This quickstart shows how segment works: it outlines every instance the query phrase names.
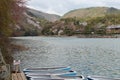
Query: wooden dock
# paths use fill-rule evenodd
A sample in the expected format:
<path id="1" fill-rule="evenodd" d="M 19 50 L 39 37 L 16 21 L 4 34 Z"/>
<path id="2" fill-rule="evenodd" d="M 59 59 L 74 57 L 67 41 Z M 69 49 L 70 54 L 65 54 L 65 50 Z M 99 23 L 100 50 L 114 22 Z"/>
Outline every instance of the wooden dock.
<path id="1" fill-rule="evenodd" d="M 20 73 L 12 73 L 12 80 L 27 80 L 24 73 L 22 72 Z"/>

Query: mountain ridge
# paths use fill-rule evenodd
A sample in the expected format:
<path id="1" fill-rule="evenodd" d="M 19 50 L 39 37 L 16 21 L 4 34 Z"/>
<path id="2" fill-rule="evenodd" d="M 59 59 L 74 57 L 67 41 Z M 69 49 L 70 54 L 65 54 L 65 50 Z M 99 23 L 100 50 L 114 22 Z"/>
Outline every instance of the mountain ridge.
<path id="1" fill-rule="evenodd" d="M 120 24 L 120 10 L 112 7 L 111 8 L 105 7 L 92 7 L 88 8 L 85 8 L 81 9 L 73 10 L 65 14 L 65 15 L 60 18 L 60 16 L 56 16 L 59 17 L 55 21 L 56 17 L 53 21 L 54 16 L 50 17 L 51 18 L 53 19 L 49 20 L 51 19 L 47 20 L 46 16 L 47 17 L 49 18 L 47 15 L 52 16 L 46 13 L 44 15 L 44 12 L 39 11 L 32 9 L 27 9 L 23 18 L 17 25 L 15 30 L 15 34 L 13 35 L 17 36 L 21 35 L 26 36 L 46 35 L 61 35 L 59 34 L 67 35 L 71 35 L 77 32 L 77 33 L 81 33 L 88 34 L 94 31 L 95 33 L 99 33 L 104 34 L 106 30 L 106 27 L 109 26 L 113 25 Z M 71 17 L 72 12 L 73 13 L 77 13 L 73 16 Z M 63 17 L 66 15 L 67 15 L 67 17 Z M 101 30 L 102 28 L 102 32 Z"/>
<path id="2" fill-rule="evenodd" d="M 51 22 L 53 22 L 60 19 L 60 16 L 56 14 L 51 14 L 40 11 L 30 8 L 27 8 L 26 10 L 27 14 L 31 15 L 32 16 L 38 18 L 36 17 L 41 18 L 42 18 L 47 20 Z"/>
<path id="3" fill-rule="evenodd" d="M 82 18 L 89 18 L 98 17 L 102 17 L 106 15 L 107 14 L 120 14 L 120 10 L 116 8 L 112 7 L 91 7 L 89 8 L 83 8 L 72 10 L 62 16 L 62 18 L 71 18 L 75 17 Z"/>

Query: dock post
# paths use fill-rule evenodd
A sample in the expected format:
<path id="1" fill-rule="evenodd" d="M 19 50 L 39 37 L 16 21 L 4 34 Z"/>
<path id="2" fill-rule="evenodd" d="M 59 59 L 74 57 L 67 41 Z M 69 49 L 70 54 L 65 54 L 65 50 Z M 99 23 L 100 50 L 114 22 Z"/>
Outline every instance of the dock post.
<path id="1" fill-rule="evenodd" d="M 20 60 L 14 60 L 13 63 L 15 71 L 15 73 L 18 73 L 20 69 Z"/>

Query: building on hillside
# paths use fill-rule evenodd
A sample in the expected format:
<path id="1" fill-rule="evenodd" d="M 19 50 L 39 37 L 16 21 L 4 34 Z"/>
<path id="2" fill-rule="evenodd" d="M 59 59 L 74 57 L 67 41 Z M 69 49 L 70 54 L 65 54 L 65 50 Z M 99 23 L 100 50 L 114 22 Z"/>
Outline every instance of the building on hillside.
<path id="1" fill-rule="evenodd" d="M 89 24 L 86 22 L 79 22 L 79 25 L 87 26 Z"/>
<path id="2" fill-rule="evenodd" d="M 120 25 L 113 25 L 106 27 L 106 31 L 107 33 L 120 34 Z"/>

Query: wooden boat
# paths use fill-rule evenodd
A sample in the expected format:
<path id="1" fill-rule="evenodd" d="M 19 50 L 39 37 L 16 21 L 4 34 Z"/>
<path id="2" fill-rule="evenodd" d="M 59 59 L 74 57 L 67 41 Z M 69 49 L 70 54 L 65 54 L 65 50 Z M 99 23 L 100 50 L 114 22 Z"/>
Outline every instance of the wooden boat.
<path id="1" fill-rule="evenodd" d="M 104 76 L 87 76 L 87 80 L 120 80 L 120 79 L 109 78 Z"/>
<path id="2" fill-rule="evenodd" d="M 60 72 L 55 72 L 51 73 L 53 72 L 49 73 L 49 72 L 44 73 L 38 72 L 40 73 L 36 72 L 38 73 L 34 72 L 29 72 L 25 73 L 27 77 L 38 76 L 36 75 L 40 76 L 38 75 L 44 75 L 44 77 L 48 77 L 47 76 L 52 75 L 58 75 L 69 76 L 73 76 L 77 75 L 77 72 L 75 71 L 64 72 L 66 71 L 62 72 L 64 71 Z M 46 75 L 46 76 L 45 76 L 45 75 Z"/>
<path id="3" fill-rule="evenodd" d="M 32 72 L 37 71 L 37 72 L 41 71 L 45 72 L 43 71 L 57 71 L 64 70 L 68 71 L 72 69 L 68 66 L 69 67 L 59 67 L 47 68 L 26 68 L 22 70 L 25 72 Z"/>

